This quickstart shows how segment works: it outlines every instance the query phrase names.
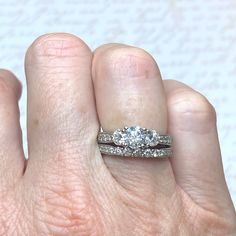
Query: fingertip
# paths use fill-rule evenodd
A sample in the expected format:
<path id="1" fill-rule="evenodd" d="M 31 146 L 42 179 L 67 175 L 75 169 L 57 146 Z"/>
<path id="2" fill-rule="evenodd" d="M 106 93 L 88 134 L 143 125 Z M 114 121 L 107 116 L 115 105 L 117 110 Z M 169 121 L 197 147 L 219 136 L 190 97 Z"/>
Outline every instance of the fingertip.
<path id="1" fill-rule="evenodd" d="M 119 44 L 107 44 L 102 46 L 101 46 L 95 50 L 93 60 L 93 77 L 96 78 L 95 73 L 99 71 L 99 69 L 103 71 L 106 69 L 106 71 L 112 71 L 112 74 L 116 73 L 117 77 L 142 78 L 151 78 L 160 77 L 160 72 L 157 64 L 154 58 L 148 52 L 143 49 L 135 47 L 129 45 Z M 155 73 L 155 75 L 148 76 L 150 71 Z"/>
<path id="2" fill-rule="evenodd" d="M 10 94 L 18 100 L 20 99 L 22 91 L 22 85 L 21 83 L 13 73 L 9 70 L 0 68 L 0 94 L 4 96 L 8 96 Z"/>
<path id="3" fill-rule="evenodd" d="M 225 182 L 222 163 L 219 141 L 217 133 L 216 120 L 216 113 L 214 108 L 207 98 L 187 85 L 174 80 L 168 80 L 163 82 L 167 96 L 167 102 L 169 118 L 168 125 L 168 132 L 174 137 L 173 148 L 174 156 L 171 161 L 177 183 L 199 206 L 212 212 L 221 211 L 227 214 L 224 210 L 225 206 L 230 203 L 228 190 Z M 228 202 L 224 200 L 228 198 Z"/>
<path id="4" fill-rule="evenodd" d="M 26 65 L 30 65 L 36 62 L 40 63 L 42 65 L 46 64 L 50 61 L 52 64 L 52 58 L 57 59 L 67 58 L 71 59 L 81 57 L 91 57 L 92 55 L 91 50 L 85 42 L 81 39 L 75 35 L 67 33 L 50 33 L 38 37 L 31 45 L 28 49 L 26 53 L 25 60 Z"/>

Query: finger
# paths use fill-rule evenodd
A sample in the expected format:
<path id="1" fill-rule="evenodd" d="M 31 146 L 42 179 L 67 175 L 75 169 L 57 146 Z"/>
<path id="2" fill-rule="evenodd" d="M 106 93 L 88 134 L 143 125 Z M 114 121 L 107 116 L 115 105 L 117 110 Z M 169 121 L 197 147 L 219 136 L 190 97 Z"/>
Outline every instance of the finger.
<path id="1" fill-rule="evenodd" d="M 216 117 L 215 110 L 205 97 L 192 89 L 186 85 L 176 81 L 167 80 L 164 84 L 168 99 L 169 121 L 169 133 L 175 137 L 174 144 L 174 156 L 171 161 L 177 182 L 185 192 L 187 192 L 196 203 L 211 211 L 218 211 L 220 207 L 226 211 L 233 208 L 228 206 L 231 202 L 229 193 L 225 181 L 217 132 L 216 123 Z"/>
<path id="2" fill-rule="evenodd" d="M 11 188 L 23 173 L 24 167 L 24 157 L 22 143 L 22 137 L 20 125 L 19 120 L 19 114 L 18 101 L 20 97 L 21 93 L 21 84 L 12 73 L 6 70 L 0 69 L 0 184 L 0 193 L 3 193 L 7 188 Z"/>
<path id="3" fill-rule="evenodd" d="M 87 168 L 91 159 L 87 157 L 92 153 L 96 138 L 98 128 L 91 77 L 91 64 L 92 54 L 87 45 L 74 35 L 60 33 L 62 34 L 49 34 L 41 37 L 35 41 L 29 49 L 26 56 L 26 69 L 28 93 L 28 133 L 29 159 L 29 165 L 33 166 L 32 171 L 41 171 L 40 165 L 57 168 L 58 170 L 65 169 L 74 169 L 76 171 Z"/>
<path id="4" fill-rule="evenodd" d="M 154 60 L 149 54 L 142 50 L 137 48 L 116 44 L 102 46 L 94 52 L 93 67 L 93 77 L 98 116 L 103 129 L 110 132 L 122 127 L 138 125 L 146 128 L 158 130 L 160 133 L 165 134 L 167 130 L 167 116 L 165 96 L 160 73 L 158 68 Z M 154 189 L 159 188 L 159 194 L 172 194 L 174 187 L 174 180 L 171 166 L 168 159 L 160 160 L 126 158 L 120 157 L 103 156 L 105 161 L 115 179 L 126 188 L 139 192 L 139 194 L 149 194 Z"/>

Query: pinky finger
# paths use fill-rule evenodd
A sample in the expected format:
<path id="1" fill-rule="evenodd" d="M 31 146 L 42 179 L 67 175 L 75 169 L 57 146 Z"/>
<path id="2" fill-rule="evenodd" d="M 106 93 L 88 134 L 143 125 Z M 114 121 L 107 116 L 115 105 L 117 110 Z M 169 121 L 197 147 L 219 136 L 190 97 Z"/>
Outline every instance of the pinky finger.
<path id="1" fill-rule="evenodd" d="M 205 97 L 186 85 L 176 81 L 168 80 L 164 83 L 167 96 L 169 116 L 169 133 L 175 138 L 174 143 L 174 151 L 175 157 L 171 159 L 171 162 L 177 183 L 191 198 L 194 202 L 206 210 L 212 212 L 219 212 L 219 209 L 226 216 L 235 217 L 235 212 L 231 210 L 234 209 L 225 180 L 216 125 L 216 117 L 215 110 Z"/>

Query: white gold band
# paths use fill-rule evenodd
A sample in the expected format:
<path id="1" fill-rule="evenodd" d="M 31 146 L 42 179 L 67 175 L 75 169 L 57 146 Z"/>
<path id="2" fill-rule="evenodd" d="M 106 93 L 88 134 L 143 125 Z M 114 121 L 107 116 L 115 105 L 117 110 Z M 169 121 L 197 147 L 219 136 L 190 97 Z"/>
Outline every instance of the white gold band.
<path id="1" fill-rule="evenodd" d="M 149 148 L 143 149 L 137 149 L 135 150 L 127 147 L 111 146 L 113 145 L 103 144 L 99 144 L 99 148 L 101 153 L 103 154 L 116 156 L 133 157 L 155 158 L 161 158 L 170 157 L 172 154 L 172 150 L 171 148 L 153 149 Z"/>

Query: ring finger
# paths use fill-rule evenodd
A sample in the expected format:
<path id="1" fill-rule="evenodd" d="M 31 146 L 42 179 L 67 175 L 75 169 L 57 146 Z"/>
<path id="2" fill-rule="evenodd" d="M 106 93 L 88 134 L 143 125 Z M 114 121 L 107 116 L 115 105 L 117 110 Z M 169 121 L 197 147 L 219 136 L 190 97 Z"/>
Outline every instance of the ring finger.
<path id="1" fill-rule="evenodd" d="M 164 135 L 167 131 L 167 108 L 164 90 L 160 73 L 155 61 L 149 54 L 141 49 L 136 48 L 119 44 L 109 44 L 101 47 L 96 50 L 94 54 L 93 65 L 93 76 L 98 116 L 103 130 L 111 132 L 119 128 L 126 126 L 136 126 L 136 125 L 150 129 L 154 129 Z M 114 178 L 125 188 L 139 193 L 143 195 L 149 195 L 154 191 L 164 195 L 172 195 L 175 188 L 175 184 L 173 172 L 168 158 L 160 160 L 154 159 L 145 159 L 117 157 L 108 156 L 104 155 L 104 160 Z"/>

